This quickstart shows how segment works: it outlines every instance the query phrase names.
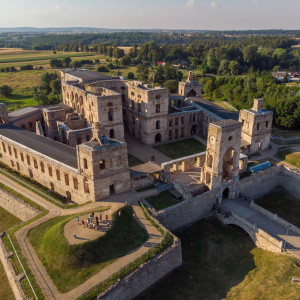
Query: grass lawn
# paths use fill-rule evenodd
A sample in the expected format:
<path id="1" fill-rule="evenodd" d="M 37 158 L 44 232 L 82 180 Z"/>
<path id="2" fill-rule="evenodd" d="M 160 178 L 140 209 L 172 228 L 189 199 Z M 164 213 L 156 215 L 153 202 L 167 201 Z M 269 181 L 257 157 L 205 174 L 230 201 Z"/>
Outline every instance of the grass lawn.
<path id="1" fill-rule="evenodd" d="M 1 262 L 0 263 L 0 299 L 4 299 L 11 300 L 15 299 L 6 275 L 5 271 Z M 2 232 L 17 224 L 21 222 L 22 221 L 1 207 L 0 208 L 0 232 Z"/>
<path id="2" fill-rule="evenodd" d="M 233 226 L 226 226 L 222 224 L 215 218 L 208 218 L 195 223 L 189 227 L 175 233 L 181 240 L 183 259 L 183 265 L 135 300 L 146 300 L 154 299 L 158 300 L 169 299 L 181 300 L 192 299 L 245 299 L 249 300 L 264 299 L 299 299 L 299 286 L 291 284 L 291 277 L 300 277 L 300 268 L 293 267 L 294 259 L 286 256 L 274 254 L 257 248 L 249 236 L 240 228 Z"/>
<path id="3" fill-rule="evenodd" d="M 300 168 L 300 152 L 293 152 L 293 150 L 289 149 L 284 149 L 286 150 L 278 151 L 276 155 L 276 156 L 281 159 L 294 166 L 298 168 Z"/>
<path id="4" fill-rule="evenodd" d="M 276 127 L 273 127 L 272 130 L 272 134 L 275 135 L 282 136 L 284 138 L 300 138 L 300 130 L 292 130 L 284 129 L 280 129 Z"/>
<path id="5" fill-rule="evenodd" d="M 141 160 L 130 154 L 128 154 L 128 161 L 129 167 L 133 167 L 141 164 L 143 164 L 145 163 L 141 161 Z"/>
<path id="6" fill-rule="evenodd" d="M 181 199 L 177 199 L 172 196 L 168 191 L 164 191 L 155 196 L 153 196 L 146 199 L 150 205 L 151 205 L 158 211 L 165 208 L 176 204 L 181 202 L 183 200 Z"/>
<path id="7" fill-rule="evenodd" d="M 255 200 L 255 203 L 276 214 L 280 217 L 293 224 L 300 227 L 300 217 L 299 219 L 300 211 L 300 200 L 296 198 L 291 195 L 284 189 L 278 188 L 270 193 L 263 196 Z"/>
<path id="8" fill-rule="evenodd" d="M 137 221 L 133 217 L 133 210 L 129 205 L 122 209 L 121 217 L 116 213 L 113 215 L 114 221 L 112 228 L 103 236 L 95 240 L 81 244 L 75 245 L 69 245 L 64 237 L 63 230 L 65 224 L 77 215 L 57 217 L 46 222 L 32 229 L 29 234 L 29 239 L 36 251 L 40 259 L 57 288 L 61 292 L 68 292 L 98 272 L 102 269 L 127 253 L 143 244 L 148 239 L 148 235 L 146 231 L 138 225 Z"/>
<path id="9" fill-rule="evenodd" d="M 173 159 L 175 159 L 191 155 L 202 152 L 206 150 L 206 146 L 197 140 L 193 138 L 183 140 L 155 146 L 153 148 L 159 151 Z"/>

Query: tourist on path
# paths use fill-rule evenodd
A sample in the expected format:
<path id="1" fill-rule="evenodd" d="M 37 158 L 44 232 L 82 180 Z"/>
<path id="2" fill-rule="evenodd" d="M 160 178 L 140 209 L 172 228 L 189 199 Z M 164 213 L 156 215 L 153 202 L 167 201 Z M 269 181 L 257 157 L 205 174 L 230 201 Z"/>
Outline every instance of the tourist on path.
<path id="1" fill-rule="evenodd" d="M 77 221 L 79 224 L 79 216 L 77 216 Z"/>

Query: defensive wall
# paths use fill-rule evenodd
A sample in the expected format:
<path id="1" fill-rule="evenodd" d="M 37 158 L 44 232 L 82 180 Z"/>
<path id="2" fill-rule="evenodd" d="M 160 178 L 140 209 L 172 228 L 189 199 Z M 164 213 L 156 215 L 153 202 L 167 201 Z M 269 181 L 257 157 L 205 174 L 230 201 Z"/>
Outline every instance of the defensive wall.
<path id="1" fill-rule="evenodd" d="M 0 189 L 0 206 L 23 221 L 25 221 L 29 220 L 39 214 L 39 211 L 35 208 L 23 201 L 14 196 L 8 192 L 4 190 Z"/>
<path id="2" fill-rule="evenodd" d="M 183 201 L 175 205 L 171 206 L 159 211 L 152 210 L 156 218 L 166 227 L 170 230 L 175 230 L 180 227 L 188 225 L 203 218 L 213 214 L 212 209 L 217 200 L 216 200 L 220 193 L 219 189 L 210 190 L 194 197 L 190 191 L 186 188 L 177 182 L 174 182 L 174 186 L 183 196 Z M 300 188 L 299 184 L 300 180 L 300 172 L 297 170 L 289 168 L 283 165 L 279 165 L 270 168 L 266 170 L 247 177 L 240 180 L 240 187 L 239 192 L 252 199 L 258 198 L 270 192 L 278 186 L 282 186 L 295 197 L 300 199 Z"/>
<path id="3" fill-rule="evenodd" d="M 111 285 L 108 289 L 99 295 L 98 295 L 97 299 L 106 300 L 116 299 L 131 300 L 148 288 L 154 284 L 159 280 L 178 267 L 182 264 L 182 257 L 181 242 L 177 237 L 173 236 L 174 240 L 173 245 L 168 248 L 164 251 L 152 259 L 141 265 L 133 272 L 129 275 L 122 279 L 116 283 Z"/>

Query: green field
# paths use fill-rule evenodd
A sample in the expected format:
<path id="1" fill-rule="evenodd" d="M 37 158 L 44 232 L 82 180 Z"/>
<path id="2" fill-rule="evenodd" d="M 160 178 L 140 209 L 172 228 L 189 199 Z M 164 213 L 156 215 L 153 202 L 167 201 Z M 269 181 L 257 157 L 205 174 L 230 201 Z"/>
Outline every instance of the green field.
<path id="1" fill-rule="evenodd" d="M 85 52 L 69 52 L 71 53 L 63 52 L 57 52 L 57 54 L 53 54 L 53 52 L 48 52 L 48 55 L 44 52 L 40 53 L 36 53 L 35 55 L 23 55 L 25 54 L 7 56 L 3 59 L 1 55 L 0 58 L 0 68 L 2 63 L 6 63 L 25 62 L 41 60 L 60 59 L 67 57 L 84 57 L 95 56 L 95 53 Z"/>
<path id="2" fill-rule="evenodd" d="M 2 263 L 0 261 L 0 299 L 11 300 L 15 299 L 9 283 L 4 270 Z M 2 232 L 17 224 L 21 222 L 21 220 L 16 217 L 5 210 L 1 207 L 0 208 L 0 232 Z"/>
<path id="3" fill-rule="evenodd" d="M 226 226 L 222 224 L 215 218 L 209 218 L 196 223 L 180 231 L 174 232 L 181 240 L 183 259 L 183 265 L 140 296 L 135 300 L 156 300 L 173 299 L 177 300 L 196 299 L 245 299 L 249 300 L 266 299 L 278 300 L 287 299 L 299 299 L 299 286 L 291 283 L 291 277 L 300 277 L 300 268 L 294 268 L 294 258 L 275 254 L 256 248 L 249 236 L 240 228 L 233 226 Z"/>
<path id="4" fill-rule="evenodd" d="M 133 215 L 133 210 L 129 205 L 121 209 L 121 217 L 116 213 L 113 215 L 114 221 L 112 228 L 103 236 L 93 241 L 75 245 L 69 245 L 64 237 L 63 230 L 65 224 L 77 215 L 58 217 L 50 220 L 32 229 L 29 234 L 29 239 L 46 269 L 49 275 L 60 292 L 68 292 L 98 272 L 105 267 L 132 250 L 137 248 L 145 242 L 148 238 L 147 232 L 139 226 Z"/>
<path id="5" fill-rule="evenodd" d="M 178 158 L 187 156 L 202 152 L 206 150 L 206 146 L 197 140 L 193 138 L 183 140 L 155 146 L 153 148 L 159 151 L 173 159 L 177 159 Z"/>

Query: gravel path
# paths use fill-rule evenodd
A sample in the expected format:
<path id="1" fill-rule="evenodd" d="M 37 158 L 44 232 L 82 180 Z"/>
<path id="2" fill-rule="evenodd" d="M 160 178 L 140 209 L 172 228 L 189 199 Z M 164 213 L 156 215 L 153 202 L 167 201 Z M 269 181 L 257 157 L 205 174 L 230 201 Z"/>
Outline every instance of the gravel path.
<path id="1" fill-rule="evenodd" d="M 138 200 L 145 196 L 146 197 L 157 192 L 154 190 L 149 190 L 142 193 L 138 193 L 133 191 L 129 191 L 121 194 L 116 194 L 109 198 L 109 202 L 102 201 L 100 202 L 93 202 L 76 208 L 64 209 L 58 207 L 42 198 L 36 194 L 25 188 L 1 174 L 0 175 L 0 182 L 17 191 L 36 203 L 50 211 L 47 215 L 23 227 L 15 233 L 15 235 L 29 266 L 33 273 L 44 294 L 46 299 L 74 299 L 91 288 L 98 283 L 104 280 L 124 266 L 131 262 L 136 258 L 145 253 L 152 247 L 162 240 L 162 235 L 150 222 L 144 215 L 143 211 L 138 204 Z M 137 220 L 141 225 L 149 233 L 149 239 L 140 247 L 132 251 L 108 266 L 68 293 L 63 294 L 58 291 L 52 280 L 48 275 L 45 269 L 27 238 L 28 231 L 32 228 L 54 217 L 66 215 L 78 214 L 95 210 L 101 206 L 110 206 L 110 210 L 113 212 L 125 205 L 127 202 L 131 204 L 134 210 Z"/>

